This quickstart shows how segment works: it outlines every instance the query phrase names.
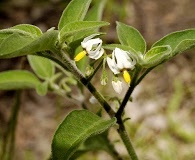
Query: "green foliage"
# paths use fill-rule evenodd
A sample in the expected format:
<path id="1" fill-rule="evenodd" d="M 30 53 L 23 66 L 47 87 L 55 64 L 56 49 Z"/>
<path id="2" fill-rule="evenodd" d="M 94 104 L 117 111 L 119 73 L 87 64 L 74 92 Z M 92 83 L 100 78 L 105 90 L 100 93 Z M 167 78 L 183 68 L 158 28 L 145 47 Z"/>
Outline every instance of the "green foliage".
<path id="1" fill-rule="evenodd" d="M 87 21 L 101 21 L 103 13 L 103 11 L 105 4 L 107 0 L 100 0 L 100 1 L 98 0 L 88 12 L 87 15 L 86 15 L 84 20 Z"/>
<path id="2" fill-rule="evenodd" d="M 166 46 L 157 46 L 150 49 L 143 57 L 143 59 L 141 59 L 141 57 L 139 62 L 142 67 L 146 67 L 147 68 L 155 66 L 161 63 L 165 60 L 169 58 L 171 54 L 172 49 L 171 48 L 169 45 L 164 45 Z"/>
<path id="3" fill-rule="evenodd" d="M 68 5 L 63 12 L 58 25 L 58 29 L 61 30 L 63 27 L 69 23 L 76 21 L 82 21 L 84 18 L 86 14 L 88 9 L 91 2 L 91 0 L 72 0 Z"/>
<path id="4" fill-rule="evenodd" d="M 139 53 L 140 51 L 143 55 L 145 52 L 146 48 L 146 44 L 144 39 L 141 35 L 138 30 L 132 27 L 120 22 L 117 22 L 117 29 L 116 27 L 118 37 L 121 44 L 124 45 L 128 46 L 132 48 L 137 52 Z"/>
<path id="5" fill-rule="evenodd" d="M 4 30 L 4 32 L 0 32 L 0 37 L 5 37 L 2 42 L 1 40 L 0 49 L 0 58 L 10 58 L 17 57 L 30 54 L 35 54 L 33 53 L 40 52 L 50 50 L 52 50 L 56 45 L 58 33 L 58 31 L 49 31 L 45 33 L 41 36 L 35 39 L 34 39 L 25 32 L 23 32 L 19 30 L 11 30 L 11 34 L 12 35 L 8 36 L 4 34 L 8 32 L 10 34 L 9 28 L 8 30 Z"/>
<path id="6" fill-rule="evenodd" d="M 31 36 L 36 38 L 37 37 L 41 36 L 42 35 L 42 31 L 37 27 L 33 25 L 27 24 L 21 24 L 11 27 L 11 29 L 17 29 L 25 32 L 30 34 Z"/>
<path id="7" fill-rule="evenodd" d="M 46 81 L 42 83 L 40 83 L 40 84 L 36 86 L 36 90 L 37 94 L 39 94 L 41 96 L 47 95 L 46 94 L 48 90 L 48 87 L 49 83 L 50 82 Z"/>
<path id="8" fill-rule="evenodd" d="M 155 43 L 154 43 L 152 47 L 166 45 L 170 45 L 170 46 L 172 50 L 171 56 L 173 57 L 173 56 L 177 55 L 177 54 L 182 52 L 193 47 L 195 47 L 195 29 L 190 29 L 186 30 L 174 32 L 170 34 L 169 34 L 161 39 Z"/>
<path id="9" fill-rule="evenodd" d="M 0 56 L 3 57 L 6 55 L 6 56 L 16 52 L 19 50 L 20 50 L 29 44 L 33 41 L 33 38 L 27 34 L 22 34 L 19 32 L 16 31 L 16 29 L 13 33 L 1 41 L 0 48 Z"/>
<path id="10" fill-rule="evenodd" d="M 93 113 L 86 110 L 75 110 L 68 115 L 60 125 L 57 130 L 53 138 L 52 147 L 52 158 L 56 160 L 68 160 L 73 154 L 82 142 L 83 142 L 88 138 L 95 135 L 99 134 L 105 131 L 110 127 L 116 123 L 116 119 L 114 118 L 110 120 L 104 120 L 102 119 L 98 116 Z"/>
<path id="11" fill-rule="evenodd" d="M 1 42 L 5 39 L 9 37 L 11 35 L 15 33 L 17 33 L 21 35 L 25 35 L 31 37 L 33 39 L 42 35 L 42 31 L 37 27 L 33 25 L 27 24 L 21 24 L 17 25 L 7 29 L 0 30 L 0 42 Z"/>
<path id="12" fill-rule="evenodd" d="M 86 140 L 73 155 L 70 159 L 73 160 L 79 157 L 87 152 L 94 151 L 99 151 L 97 150 L 105 151 L 110 154 L 112 155 L 112 151 L 113 147 L 108 138 L 108 131 L 106 131 L 102 133 L 91 137 Z"/>
<path id="13" fill-rule="evenodd" d="M 98 35 L 104 34 L 98 30 L 102 27 L 110 24 L 101 20 L 103 10 L 106 0 L 96 1 L 95 5 L 90 8 L 91 0 L 72 0 L 66 8 L 63 13 L 58 24 L 58 30 L 51 29 L 44 33 L 37 27 L 29 24 L 20 24 L 7 29 L 0 30 L 0 59 L 17 57 L 27 55 L 30 65 L 36 76 L 31 72 L 20 70 L 6 71 L 0 73 L 0 90 L 25 89 L 34 88 L 40 96 L 47 94 L 48 90 L 63 96 L 67 96 L 73 98 L 71 94 L 71 85 L 78 85 L 79 93 L 82 91 L 80 84 L 84 85 L 100 103 L 111 117 L 116 117 L 109 120 L 104 120 L 95 114 L 86 110 L 79 110 L 71 112 L 58 127 L 52 141 L 52 159 L 59 160 L 73 159 L 85 152 L 93 150 L 104 150 L 116 158 L 115 155 L 121 159 L 108 139 L 106 131 L 117 122 L 119 126 L 118 131 L 124 143 L 131 158 L 134 160 L 138 159 L 126 133 L 122 118 L 123 113 L 130 96 L 136 86 L 152 68 L 157 66 L 168 60 L 174 56 L 188 49 L 195 47 L 195 29 L 191 29 L 172 33 L 164 37 L 158 41 L 146 52 L 146 43 L 143 37 L 138 30 L 121 22 L 117 22 L 116 30 L 120 44 L 104 44 L 103 49 L 113 50 L 117 47 L 125 51 L 131 52 L 132 56 L 129 58 L 135 58 L 137 64 L 132 66 L 131 74 L 132 82 L 122 102 L 117 97 L 119 104 L 119 109 L 116 113 L 108 103 L 105 97 L 100 94 L 90 82 L 91 79 L 102 65 L 102 62 L 106 62 L 107 53 L 104 53 L 99 62 L 95 61 L 91 63 L 88 57 L 83 59 L 81 62 L 76 64 L 71 60 L 76 52 L 82 49 L 80 43 L 86 36 L 94 33 Z M 101 42 L 95 43 L 91 40 L 87 46 L 92 53 L 95 52 L 98 54 L 101 48 Z M 94 73 L 88 80 L 82 73 L 87 66 L 94 67 Z M 176 133 L 180 133 L 184 137 L 189 137 L 181 128 L 175 129 L 175 123 L 170 115 L 170 120 L 173 125 L 172 127 Z M 89 55 L 89 51 L 84 47 L 84 56 Z M 189 135 L 191 140 L 194 140 L 194 133 Z M 103 63 L 103 69 L 102 73 L 106 73 L 105 68 L 105 63 Z M 58 67 L 57 73 L 55 75 L 55 67 Z M 126 61 L 122 59 L 120 66 L 123 66 L 122 62 Z M 37 77 L 43 80 L 41 83 Z M 51 60 L 55 60 L 54 64 Z M 113 69 L 115 67 L 113 62 Z M 76 80 L 72 77 L 75 76 Z"/>
<path id="14" fill-rule="evenodd" d="M 53 62 L 48 59 L 46 59 L 46 58 L 34 55 L 28 55 L 28 60 L 30 64 L 31 67 L 38 77 L 44 80 L 48 80 L 49 79 L 54 75 L 55 69 Z"/>
<path id="15" fill-rule="evenodd" d="M 0 73 L 0 90 L 12 90 L 21 89 L 36 88 L 36 86 L 40 84 L 40 82 L 35 75 L 30 72 L 21 70 L 12 70 L 10 71 L 5 71 Z"/>
<path id="16" fill-rule="evenodd" d="M 80 33 L 84 33 L 84 36 L 86 31 L 90 31 L 101 27 L 104 26 L 108 25 L 110 24 L 106 22 L 90 21 L 81 21 L 77 22 L 73 22 L 68 24 L 64 26 L 60 32 L 60 41 L 61 43 L 64 42 L 70 43 L 70 39 L 68 42 L 68 38 L 71 36 L 74 36 L 74 40 L 76 36 L 77 38 L 77 34 Z M 79 38 L 81 38 L 80 36 Z"/>

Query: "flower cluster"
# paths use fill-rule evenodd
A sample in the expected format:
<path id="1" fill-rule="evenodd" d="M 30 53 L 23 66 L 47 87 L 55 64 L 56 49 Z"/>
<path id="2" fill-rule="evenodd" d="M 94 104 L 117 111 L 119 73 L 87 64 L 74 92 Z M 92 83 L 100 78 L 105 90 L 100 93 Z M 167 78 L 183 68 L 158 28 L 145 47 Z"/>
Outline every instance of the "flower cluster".
<path id="1" fill-rule="evenodd" d="M 115 48 L 112 53 L 111 58 L 108 56 L 106 56 L 106 59 L 108 66 L 113 73 L 114 75 L 114 77 L 112 81 L 112 85 L 114 89 L 117 93 L 121 93 L 122 91 L 122 83 L 118 78 L 117 76 L 122 73 L 123 77 L 125 82 L 130 86 L 131 81 L 131 77 L 129 73 L 129 70 L 133 70 L 134 69 L 136 64 L 136 60 L 133 57 L 132 53 L 118 48 Z M 98 35 L 100 34 L 92 34 L 92 35 L 85 38 L 81 43 L 81 45 L 83 49 L 83 51 L 78 54 L 77 55 L 74 59 L 75 61 L 79 61 L 80 60 L 86 55 L 90 58 L 97 60 L 98 59 L 104 54 L 104 50 L 102 47 L 102 40 L 99 38 L 93 38 Z"/>

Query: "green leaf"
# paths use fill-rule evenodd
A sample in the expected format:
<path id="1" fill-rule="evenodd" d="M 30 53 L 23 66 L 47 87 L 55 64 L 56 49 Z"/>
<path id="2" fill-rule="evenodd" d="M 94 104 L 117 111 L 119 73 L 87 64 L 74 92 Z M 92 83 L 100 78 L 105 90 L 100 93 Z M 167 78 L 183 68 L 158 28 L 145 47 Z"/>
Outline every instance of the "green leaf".
<path id="1" fill-rule="evenodd" d="M 84 18 L 86 14 L 88 9 L 91 2 L 91 0 L 72 0 L 68 5 L 63 12 L 58 25 L 58 29 L 60 30 L 66 25 L 69 23 L 76 21 L 82 21 Z"/>
<path id="2" fill-rule="evenodd" d="M 34 55 L 28 55 L 28 57 L 27 57 L 31 67 L 38 77 L 45 80 L 50 78 L 54 75 L 55 69 L 54 64 L 49 59 L 42 57 Z"/>
<path id="3" fill-rule="evenodd" d="M 100 118 L 100 117 L 89 111 L 85 110 L 75 110 L 68 115 L 60 125 L 55 134 L 53 138 L 52 147 L 52 158 L 56 160 L 68 160 L 73 154 L 76 151 L 80 144 L 90 137 L 101 133 L 105 131 L 110 127 L 116 123 L 116 119 L 114 118 L 110 120 L 104 120 Z"/>
<path id="4" fill-rule="evenodd" d="M 91 31 L 91 30 L 99 28 L 103 26 L 109 25 L 109 23 L 108 22 L 98 21 L 100 22 L 96 21 L 80 21 L 78 22 L 73 22 L 68 24 L 64 26 L 62 30 L 60 32 L 60 42 L 62 42 L 62 43 L 66 41 L 67 43 L 67 38 L 69 38 L 71 36 L 76 37 L 78 33 L 83 33 L 84 36 L 86 31 Z"/>
<path id="5" fill-rule="evenodd" d="M 160 46 L 165 45 L 170 45 L 170 46 L 172 49 L 172 57 L 186 50 L 195 46 L 195 29 L 189 29 L 187 30 L 180 31 L 174 32 L 172 33 L 167 35 L 155 43 L 154 43 L 152 47 Z"/>
<path id="6" fill-rule="evenodd" d="M 40 83 L 40 84 L 36 86 L 36 91 L 38 95 L 42 96 L 46 95 L 46 94 L 48 90 L 48 81 L 44 81 L 46 82 Z"/>
<path id="7" fill-rule="evenodd" d="M 113 147 L 110 142 L 108 138 L 108 132 L 106 131 L 102 133 L 91 137 L 86 140 L 81 146 L 73 155 L 73 156 L 69 159 L 74 160 L 79 157 L 83 154 L 90 151 L 94 151 L 103 150 L 112 155 L 113 148 L 111 147 Z"/>
<path id="8" fill-rule="evenodd" d="M 89 10 L 84 20 L 87 21 L 101 21 L 102 19 L 103 12 L 105 5 L 105 4 L 107 0 L 99 0 L 101 1 L 97 1 L 93 7 Z"/>
<path id="9" fill-rule="evenodd" d="M 87 21 L 101 21 L 102 17 L 103 9 L 105 5 L 105 2 L 108 0 L 102 0 L 100 1 L 96 1 L 95 5 L 90 9 L 86 16 L 84 20 Z M 93 34 L 106 34 L 104 33 L 99 32 L 99 28 L 96 28 L 94 29 L 83 32 L 78 33 L 72 38 L 72 42 L 75 44 L 74 42 L 76 41 L 77 44 L 79 43 L 80 45 L 80 43 L 83 39 L 83 38 Z M 77 43 L 77 41 L 78 41 L 80 42 Z M 71 43 L 70 45 L 72 45 Z"/>
<path id="10" fill-rule="evenodd" d="M 170 46 L 168 45 L 164 46 L 159 46 L 151 48 L 143 57 L 143 59 L 139 58 L 142 60 L 137 62 L 141 65 L 143 66 L 141 67 L 145 67 L 147 68 L 155 66 L 159 64 L 168 59 L 171 55 L 172 50 Z"/>
<path id="11" fill-rule="evenodd" d="M 18 29 L 31 34 L 32 35 L 36 37 L 38 37 L 42 35 L 42 31 L 37 27 L 33 25 L 27 24 L 21 24 L 11 27 L 11 29 Z"/>
<path id="12" fill-rule="evenodd" d="M 29 36 L 25 34 L 23 35 L 18 33 L 14 33 L 9 36 L 5 39 L 3 41 L 0 45 L 0 58 L 11 58 L 35 53 L 38 52 L 46 51 L 50 50 L 51 51 L 55 47 L 57 40 L 58 35 L 58 31 L 53 30 L 51 31 L 45 32 L 44 34 L 34 40 L 34 39 Z M 25 31 L 24 33 L 26 33 Z"/>
<path id="13" fill-rule="evenodd" d="M 137 52 L 139 53 L 140 51 L 143 55 L 145 53 L 146 47 L 146 43 L 144 39 L 140 33 L 139 32 L 139 31 L 132 27 L 120 22 L 117 22 L 117 28 L 116 28 L 119 40 L 122 45 L 124 45 L 128 46 L 132 48 Z"/>
<path id="14" fill-rule="evenodd" d="M 33 25 L 27 24 L 19 24 L 21 25 L 17 25 L 10 28 L 0 30 L 0 45 L 3 41 L 4 40 L 10 36 L 14 34 L 19 34 L 20 36 L 24 36 L 29 37 L 33 39 L 35 39 L 37 37 L 41 36 L 42 34 L 41 30 L 37 27 Z"/>
<path id="15" fill-rule="evenodd" d="M 35 88 L 36 86 L 40 84 L 40 82 L 36 76 L 30 72 L 21 70 L 13 70 L 11 71 L 5 71 L 0 73 L 0 90 L 13 90 L 20 89 Z"/>
<path id="16" fill-rule="evenodd" d="M 174 56 L 182 52 L 184 52 L 184 51 L 195 47 L 195 39 L 190 39 L 192 40 L 184 40 L 180 43 L 179 44 L 172 53 L 172 56 Z"/>
<path id="17" fill-rule="evenodd" d="M 27 35 L 23 35 L 16 33 L 14 33 L 2 41 L 2 43 L 0 45 L 0 56 L 6 55 L 10 53 L 12 53 L 23 48 L 23 47 L 28 45 L 29 44 L 33 41 L 33 38 Z"/>
<path id="18" fill-rule="evenodd" d="M 0 30 L 0 44 L 7 38 L 12 35 L 15 34 L 19 34 L 21 36 L 28 36 L 32 38 L 33 40 L 34 36 L 33 38 L 32 34 L 29 33 L 19 29 L 9 28 L 8 29 L 4 29 Z"/>

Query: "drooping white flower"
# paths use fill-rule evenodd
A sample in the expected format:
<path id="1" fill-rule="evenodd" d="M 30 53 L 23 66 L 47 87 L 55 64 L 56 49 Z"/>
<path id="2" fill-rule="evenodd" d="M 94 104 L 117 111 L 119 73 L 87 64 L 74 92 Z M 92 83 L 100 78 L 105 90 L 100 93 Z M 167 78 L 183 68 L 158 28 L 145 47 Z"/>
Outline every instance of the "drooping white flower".
<path id="1" fill-rule="evenodd" d="M 84 39 L 81 43 L 81 45 L 83 49 L 83 51 L 78 54 L 77 55 L 74 59 L 76 61 L 78 61 L 82 59 L 85 55 L 90 56 L 88 57 L 96 60 L 100 58 L 103 54 L 104 53 L 104 49 L 102 47 L 102 40 L 99 38 L 93 38 L 98 35 L 100 34 L 93 34 L 85 38 Z"/>
<path id="2" fill-rule="evenodd" d="M 120 94 L 122 91 L 122 82 L 118 79 L 116 80 L 112 80 L 112 85 L 116 93 Z"/>
<path id="3" fill-rule="evenodd" d="M 118 48 L 117 49 L 116 47 L 112 53 L 112 59 L 108 57 L 107 58 L 107 63 L 112 72 L 116 75 L 116 74 L 120 74 L 121 72 L 123 73 L 123 77 L 126 82 L 126 83 L 130 84 L 131 80 L 131 78 L 128 72 L 129 69 L 133 70 L 135 66 L 136 62 L 137 61 L 133 58 L 132 53 L 128 52 Z"/>

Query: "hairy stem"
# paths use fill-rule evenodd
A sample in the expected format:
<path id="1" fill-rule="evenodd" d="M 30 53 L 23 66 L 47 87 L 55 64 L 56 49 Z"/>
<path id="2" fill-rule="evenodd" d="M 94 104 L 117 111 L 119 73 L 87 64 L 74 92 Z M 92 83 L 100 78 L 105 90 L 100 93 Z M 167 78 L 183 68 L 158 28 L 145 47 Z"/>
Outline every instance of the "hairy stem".
<path id="1" fill-rule="evenodd" d="M 118 130 L 118 132 L 124 144 L 125 145 L 128 152 L 131 158 L 131 160 L 138 160 L 138 158 L 135 151 L 130 139 L 126 131 L 125 127 L 121 118 L 116 120 L 118 120 L 119 127 Z"/>
<path id="2" fill-rule="evenodd" d="M 58 56 L 60 56 L 59 58 L 63 60 L 61 61 L 58 59 L 53 58 L 54 61 L 56 62 L 65 69 L 67 69 L 82 83 L 92 94 L 104 108 L 106 112 L 111 116 L 109 117 L 114 117 L 115 112 L 114 111 L 110 106 L 105 99 L 96 89 L 81 72 L 76 66 L 74 62 L 65 54 L 63 50 L 56 50 L 53 52 L 57 52 Z"/>

